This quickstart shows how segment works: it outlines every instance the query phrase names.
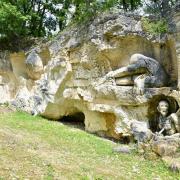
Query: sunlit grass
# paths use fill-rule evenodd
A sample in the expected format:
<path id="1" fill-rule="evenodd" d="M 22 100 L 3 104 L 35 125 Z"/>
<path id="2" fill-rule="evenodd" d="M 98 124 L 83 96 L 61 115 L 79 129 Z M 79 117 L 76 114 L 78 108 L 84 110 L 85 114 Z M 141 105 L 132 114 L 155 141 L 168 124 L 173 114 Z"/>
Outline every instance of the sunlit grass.
<path id="1" fill-rule="evenodd" d="M 179 174 L 170 172 L 167 167 L 163 164 L 161 160 L 156 160 L 152 161 L 146 160 L 141 156 L 135 153 L 129 154 L 122 154 L 114 153 L 112 150 L 117 144 L 88 133 L 81 130 L 66 126 L 58 122 L 45 120 L 41 117 L 33 117 L 25 113 L 19 112 L 13 112 L 8 114 L 0 115 L 0 157 L 3 157 L 3 161 L 0 161 L 0 177 L 7 179 L 12 172 L 8 168 L 12 166 L 7 162 L 12 162 L 15 168 L 13 172 L 12 177 L 16 175 L 21 179 L 28 177 L 35 179 L 115 179 L 152 179 L 156 178 L 165 179 L 178 179 L 180 176 Z M 3 166 L 7 170 L 1 170 Z"/>

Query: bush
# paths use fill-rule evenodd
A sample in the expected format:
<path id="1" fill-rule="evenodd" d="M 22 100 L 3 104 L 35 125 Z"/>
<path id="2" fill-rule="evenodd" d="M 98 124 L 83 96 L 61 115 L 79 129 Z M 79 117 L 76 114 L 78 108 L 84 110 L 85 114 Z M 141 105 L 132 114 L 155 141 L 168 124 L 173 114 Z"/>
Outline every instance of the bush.
<path id="1" fill-rule="evenodd" d="M 168 25 L 166 20 L 164 19 L 159 20 L 155 20 L 153 21 L 147 18 L 142 18 L 142 26 L 144 30 L 145 31 L 151 34 L 156 35 L 164 33 L 167 33 L 168 31 Z"/>

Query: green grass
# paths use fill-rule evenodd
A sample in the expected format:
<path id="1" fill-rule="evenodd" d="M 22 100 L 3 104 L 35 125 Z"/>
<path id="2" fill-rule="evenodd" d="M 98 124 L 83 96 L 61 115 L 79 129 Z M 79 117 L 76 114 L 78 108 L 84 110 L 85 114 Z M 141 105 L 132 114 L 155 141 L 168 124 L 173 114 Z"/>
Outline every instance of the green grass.
<path id="1" fill-rule="evenodd" d="M 166 166 L 159 160 L 150 161 L 135 153 L 130 154 L 123 154 L 113 153 L 112 148 L 118 145 L 112 142 L 87 133 L 81 130 L 66 126 L 60 123 L 52 121 L 48 121 L 40 117 L 33 117 L 25 113 L 19 112 L 13 112 L 6 114 L 0 114 L 0 179 L 11 179 L 15 178 L 20 179 L 43 179 L 47 180 L 56 179 L 80 179 L 84 180 L 95 179 L 101 180 L 102 179 L 144 179 L 152 179 L 157 178 L 164 179 L 180 179 L 180 174 L 170 172 Z"/>

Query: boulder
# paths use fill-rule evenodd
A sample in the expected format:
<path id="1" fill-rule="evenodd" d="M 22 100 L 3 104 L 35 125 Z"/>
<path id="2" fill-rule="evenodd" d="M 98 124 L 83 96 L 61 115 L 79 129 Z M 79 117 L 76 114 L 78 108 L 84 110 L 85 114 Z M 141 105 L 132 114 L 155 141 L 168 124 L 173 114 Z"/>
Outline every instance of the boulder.
<path id="1" fill-rule="evenodd" d="M 130 154 L 134 148 L 131 147 L 126 145 L 121 145 L 113 148 L 113 152 L 121 153 Z"/>
<path id="2" fill-rule="evenodd" d="M 133 121 L 131 124 L 131 130 L 135 140 L 137 140 L 139 142 L 143 142 L 143 143 L 147 142 L 152 139 L 153 134 L 152 133 L 148 126 L 147 122 L 145 122 Z"/>
<path id="3" fill-rule="evenodd" d="M 25 64 L 26 62 L 27 73 L 29 77 L 30 78 L 34 80 L 36 80 L 40 79 L 41 76 L 44 70 L 43 65 L 43 63 L 39 55 L 34 51 L 33 51 L 29 53 L 29 56 L 28 54 Z"/>
<path id="4" fill-rule="evenodd" d="M 165 136 L 160 137 L 156 140 L 153 141 L 151 145 L 152 146 L 152 150 L 160 156 L 162 157 L 166 156 L 170 156 L 173 157 L 176 153 L 180 147 L 180 137 L 179 133 L 177 134 L 175 134 L 171 136 L 167 136 L 163 137 Z"/>
<path id="5" fill-rule="evenodd" d="M 174 172 L 180 172 L 180 157 L 179 159 L 180 155 L 179 153 L 175 155 L 177 156 L 176 157 L 172 157 L 166 156 L 162 158 L 163 161 L 167 167 L 169 167 L 170 170 Z"/>

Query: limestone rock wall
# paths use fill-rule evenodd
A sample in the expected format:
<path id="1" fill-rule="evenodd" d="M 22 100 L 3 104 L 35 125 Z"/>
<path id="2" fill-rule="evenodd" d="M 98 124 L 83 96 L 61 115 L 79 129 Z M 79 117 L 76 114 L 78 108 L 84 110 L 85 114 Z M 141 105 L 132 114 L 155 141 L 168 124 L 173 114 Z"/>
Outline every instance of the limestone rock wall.
<path id="1" fill-rule="evenodd" d="M 141 17 L 132 16 L 130 15 L 126 16 L 118 14 L 104 14 L 96 19 L 90 24 L 81 27 L 69 28 L 66 32 L 62 33 L 52 41 L 41 46 L 35 47 L 27 52 L 20 52 L 16 53 L 2 52 L 0 54 L 1 61 L 0 68 L 0 74 L 2 78 L 2 82 L 0 86 L 3 98 L 0 98 L 0 103 L 9 102 L 15 106 L 33 114 L 40 114 L 51 119 L 59 119 L 64 116 L 71 115 L 81 112 L 85 115 L 85 127 L 87 131 L 98 133 L 99 135 L 113 137 L 118 139 L 131 136 L 131 122 L 138 121 L 148 122 L 148 118 L 149 102 L 156 96 L 173 96 L 176 100 L 179 96 L 178 91 L 175 90 L 177 85 L 178 77 L 178 63 L 176 55 L 177 44 L 172 36 L 164 35 L 163 37 L 153 36 L 143 31 Z M 155 88 L 146 89 L 143 95 L 135 94 L 133 86 L 117 86 L 115 79 L 112 79 L 104 81 L 104 76 L 110 71 L 128 65 L 130 57 L 135 53 L 140 53 L 156 59 L 165 69 L 170 78 L 169 87 Z"/>
<path id="2" fill-rule="evenodd" d="M 179 72 L 180 66 L 180 5 L 177 5 L 176 9 L 175 10 L 174 17 L 174 21 L 176 25 L 176 28 L 174 36 L 175 36 L 176 52 L 177 59 L 178 75 L 178 89 L 180 86 L 180 70 Z"/>

